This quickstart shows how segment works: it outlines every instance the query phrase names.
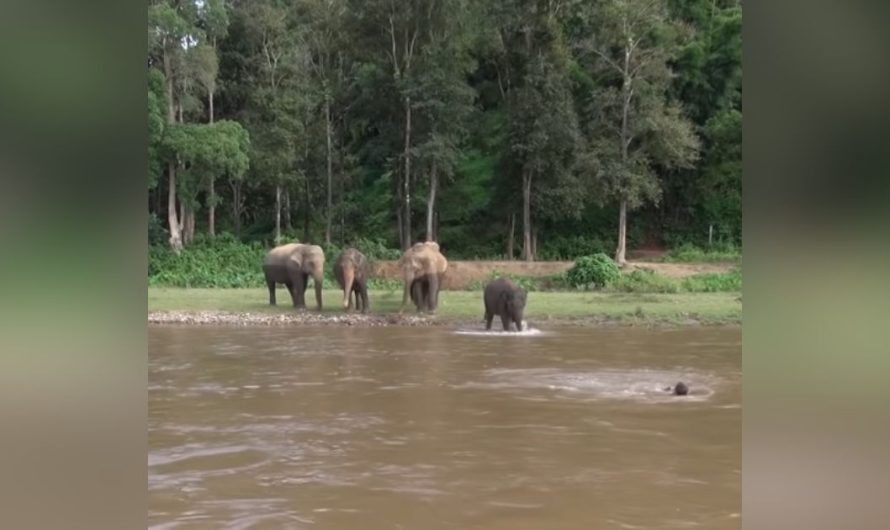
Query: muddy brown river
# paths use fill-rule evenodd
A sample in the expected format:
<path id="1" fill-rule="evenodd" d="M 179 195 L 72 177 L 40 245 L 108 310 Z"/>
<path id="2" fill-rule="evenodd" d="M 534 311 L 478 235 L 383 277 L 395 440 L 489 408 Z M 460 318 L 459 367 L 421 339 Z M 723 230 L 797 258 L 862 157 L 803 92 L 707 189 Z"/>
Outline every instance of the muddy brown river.
<path id="1" fill-rule="evenodd" d="M 737 529 L 741 527 L 741 328 L 640 329 L 549 328 L 519 336 L 454 331 L 445 328 L 255 327 L 218 327 L 154 326 L 149 329 L 148 522 L 152 529 L 611 529 Z M 689 384 L 689 396 L 673 397 L 663 389 L 681 380 Z"/>

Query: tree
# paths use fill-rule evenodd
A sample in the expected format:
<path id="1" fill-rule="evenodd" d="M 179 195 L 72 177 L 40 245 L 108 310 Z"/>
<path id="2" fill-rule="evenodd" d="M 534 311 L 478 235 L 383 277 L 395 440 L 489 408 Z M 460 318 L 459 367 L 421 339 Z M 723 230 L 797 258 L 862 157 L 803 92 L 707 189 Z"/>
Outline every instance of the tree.
<path id="1" fill-rule="evenodd" d="M 217 90 L 219 67 L 217 51 L 217 42 L 227 34 L 229 23 L 227 7 L 222 0 L 207 0 L 201 4 L 199 24 L 203 27 L 207 42 L 195 49 L 195 62 L 198 81 L 206 92 L 208 104 L 208 123 L 214 124 L 214 96 Z M 208 184 L 207 206 L 208 210 L 208 233 L 211 237 L 215 236 L 215 211 L 218 201 L 215 190 L 215 175 L 207 176 Z"/>
<path id="2" fill-rule="evenodd" d="M 521 185 L 523 237 L 522 255 L 527 262 L 535 259 L 536 236 L 533 226 L 533 211 L 537 202 L 539 212 L 547 211 L 540 199 L 546 194 L 557 195 L 563 198 L 561 206 L 573 207 L 579 203 L 571 198 L 582 196 L 574 176 L 574 167 L 579 148 L 577 120 L 568 80 L 568 57 L 557 15 L 559 4 L 518 1 L 513 16 L 506 18 L 501 33 L 505 48 L 504 74 L 499 76 L 499 86 L 506 92 L 510 139 L 509 152 L 510 162 L 504 165 L 505 170 L 514 175 L 518 174 Z"/>
<path id="3" fill-rule="evenodd" d="M 594 97 L 598 106 L 589 142 L 596 170 L 610 196 L 617 198 L 619 205 L 619 227 L 615 261 L 622 265 L 626 263 L 626 242 L 627 210 L 636 208 L 646 201 L 657 201 L 661 193 L 655 168 L 688 168 L 697 158 L 699 143 L 691 124 L 677 104 L 667 99 L 671 78 L 668 62 L 676 51 L 675 44 L 679 28 L 668 16 L 664 0 L 604 0 L 593 6 L 594 36 L 582 49 L 593 53 L 593 68 L 601 83 Z"/>
<path id="4" fill-rule="evenodd" d="M 168 127 L 176 123 L 176 101 L 174 97 L 174 87 L 177 83 L 174 74 L 175 64 L 182 59 L 184 41 L 194 29 L 191 23 L 191 4 L 174 0 L 162 0 L 149 6 L 148 21 L 148 33 L 150 50 L 154 55 L 155 61 L 159 61 L 164 74 L 166 107 L 167 111 L 166 121 Z M 168 185 L 168 222 L 170 234 L 169 243 L 174 252 L 179 253 L 183 245 L 180 221 L 176 209 L 176 194 L 177 190 L 176 173 L 176 162 L 174 158 L 168 158 L 167 163 Z"/>
<path id="5" fill-rule="evenodd" d="M 187 176 L 187 181 L 198 182 L 216 175 L 226 176 L 231 179 L 241 179 L 248 169 L 250 144 L 248 133 L 239 123 L 227 120 L 221 120 L 211 124 L 176 124 L 167 130 L 163 145 L 167 158 L 176 158 L 181 166 L 183 174 Z"/>
<path id="6" fill-rule="evenodd" d="M 467 135 L 466 123 L 472 113 L 475 93 L 466 81 L 475 64 L 469 53 L 472 35 L 470 19 L 475 13 L 467 3 L 459 0 L 443 1 L 441 17 L 428 26 L 428 43 L 419 57 L 416 74 L 415 107 L 418 117 L 417 145 L 412 152 L 428 176 L 428 197 L 426 207 L 426 241 L 435 241 L 434 221 L 437 191 L 441 180 L 453 178 L 460 156 L 460 145 Z"/>
<path id="7" fill-rule="evenodd" d="M 296 37 L 291 13 L 286 6 L 273 0 L 266 0 L 248 3 L 240 14 L 244 23 L 248 42 L 248 55 L 246 59 L 250 64 L 252 89 L 245 114 L 245 122 L 250 133 L 252 149 L 251 165 L 258 179 L 265 179 L 275 187 L 275 227 L 274 238 L 276 242 L 281 240 L 283 193 L 299 174 L 296 165 L 306 140 L 305 109 L 308 105 L 303 74 L 306 69 L 307 55 Z"/>
<path id="8" fill-rule="evenodd" d="M 308 64 L 311 68 L 313 81 L 321 99 L 324 118 L 326 185 L 325 230 L 325 242 L 330 245 L 333 216 L 332 198 L 333 192 L 334 125 L 335 121 L 332 109 L 336 95 L 347 75 L 344 57 L 341 31 L 346 11 L 346 4 L 344 0 L 300 0 L 298 7 L 302 16 L 306 19 L 305 26 L 300 33 L 302 42 L 309 56 Z"/>

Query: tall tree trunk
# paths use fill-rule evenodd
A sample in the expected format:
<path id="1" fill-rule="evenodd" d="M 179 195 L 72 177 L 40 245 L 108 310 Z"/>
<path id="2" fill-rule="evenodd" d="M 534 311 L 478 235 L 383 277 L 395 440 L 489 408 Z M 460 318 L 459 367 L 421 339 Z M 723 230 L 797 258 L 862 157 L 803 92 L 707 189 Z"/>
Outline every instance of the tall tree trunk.
<path id="1" fill-rule="evenodd" d="M 619 220 L 619 228 L 618 243 L 615 256 L 616 263 L 623 267 L 626 263 L 625 257 L 626 231 L 626 215 L 627 201 L 623 196 L 620 201 Z"/>
<path id="2" fill-rule="evenodd" d="M 512 261 L 514 258 L 514 244 L 515 222 L 515 212 L 511 212 L 509 220 L 509 233 L 507 243 L 507 252 L 508 260 Z"/>
<path id="3" fill-rule="evenodd" d="M 276 193 L 275 208 L 276 212 L 275 219 L 275 227 L 274 240 L 276 245 L 280 244 L 281 238 L 281 188 L 280 184 L 276 186 Z"/>
<path id="4" fill-rule="evenodd" d="M 622 116 L 620 134 L 620 141 L 622 166 L 627 169 L 629 159 L 628 150 L 631 138 L 628 123 L 633 91 L 630 67 L 630 60 L 633 47 L 632 38 L 628 34 L 624 54 L 624 60 L 622 94 Z M 615 257 L 616 262 L 620 267 L 626 264 L 625 254 L 626 246 L 626 221 L 627 199 L 623 188 L 620 196 L 619 227 L 618 242 Z M 619 190 L 626 184 L 622 182 Z"/>
<path id="5" fill-rule="evenodd" d="M 403 191 L 404 209 L 403 220 L 405 236 L 404 249 L 410 248 L 412 235 L 411 222 L 410 188 L 411 172 L 411 159 L 410 152 L 412 127 L 411 120 L 412 116 L 411 101 L 410 96 L 405 96 L 405 125 L 404 164 L 404 172 Z"/>
<path id="6" fill-rule="evenodd" d="M 182 251 L 183 246 L 179 222 L 177 215 L 176 202 L 176 177 L 175 164 L 171 161 L 168 165 L 168 222 L 170 235 L 169 240 L 170 245 L 173 251 L 178 254 Z"/>
<path id="7" fill-rule="evenodd" d="M 326 141 L 327 196 L 326 211 L 325 243 L 330 244 L 331 240 L 332 214 L 332 129 L 330 107 L 330 96 L 326 93 L 325 98 Z"/>
<path id="8" fill-rule="evenodd" d="M 285 217 L 285 228 L 289 233 L 292 229 L 291 216 L 291 197 L 290 190 L 286 189 L 285 192 L 285 203 L 284 207 Z"/>
<path id="9" fill-rule="evenodd" d="M 401 195 L 400 193 L 398 199 L 399 203 L 399 207 L 397 207 L 396 212 L 398 229 L 399 243 L 401 250 L 403 251 L 407 250 L 408 246 L 406 242 L 404 227 L 403 222 L 403 210 L 401 207 Z"/>
<path id="10" fill-rule="evenodd" d="M 304 181 L 304 191 L 305 195 L 304 197 L 303 240 L 304 243 L 308 243 L 310 239 L 310 228 L 311 206 L 311 201 L 309 180 L 307 177 Z"/>
<path id="11" fill-rule="evenodd" d="M 209 178 L 207 204 L 208 202 L 208 233 L 211 237 L 215 237 L 215 208 L 216 204 L 215 185 L 215 175 L 211 174 Z M 208 91 L 209 115 L 209 123 L 214 124 L 214 96 L 213 91 Z"/>
<path id="12" fill-rule="evenodd" d="M 430 188 L 427 209 L 427 217 L 426 240 L 429 241 L 435 241 L 435 235 L 433 229 L 433 224 L 435 208 L 435 203 L 437 187 L 437 170 L 436 165 L 434 162 L 431 167 L 430 178 Z"/>
<path id="13" fill-rule="evenodd" d="M 187 220 L 186 207 L 184 203 L 180 197 L 179 209 L 180 235 L 184 246 L 189 244 L 188 233 L 186 228 L 187 224 Z"/>
<path id="14" fill-rule="evenodd" d="M 175 162 L 170 161 L 168 165 L 168 226 L 170 235 L 169 240 L 170 245 L 173 251 L 178 254 L 183 249 L 179 220 L 177 216 L 176 203 L 176 171 Z M 173 77 L 171 59 L 168 50 L 165 49 L 163 56 L 163 66 L 165 77 L 165 87 L 167 99 L 167 124 L 171 125 L 175 123 L 175 111 L 173 95 Z M 165 42 L 165 48 L 169 46 L 169 43 Z"/>
<path id="15" fill-rule="evenodd" d="M 537 236 L 538 232 L 536 226 L 532 231 L 531 249 L 532 261 L 535 261 L 537 256 Z"/>
<path id="16" fill-rule="evenodd" d="M 532 241 L 531 232 L 531 215 L 530 204 L 532 177 L 531 172 L 527 169 L 523 171 L 523 257 L 525 261 L 533 261 Z"/>

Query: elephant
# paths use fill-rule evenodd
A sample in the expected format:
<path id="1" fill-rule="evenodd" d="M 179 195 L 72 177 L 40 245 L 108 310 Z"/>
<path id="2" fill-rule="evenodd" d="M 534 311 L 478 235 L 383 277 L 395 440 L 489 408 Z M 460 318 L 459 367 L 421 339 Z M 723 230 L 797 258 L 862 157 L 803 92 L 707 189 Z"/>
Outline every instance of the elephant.
<path id="1" fill-rule="evenodd" d="M 403 275 L 404 283 L 403 297 L 400 314 L 407 304 L 409 296 L 419 311 L 436 311 L 438 304 L 438 299 L 441 283 L 448 266 L 447 260 L 441 252 L 437 242 L 419 242 L 407 250 L 400 259 L 398 263 Z"/>
<path id="2" fill-rule="evenodd" d="M 667 387 L 665 390 L 670 392 L 674 395 L 680 396 L 684 396 L 688 394 L 689 390 L 687 385 L 682 382 L 678 382 L 675 386 L 671 387 Z"/>
<path id="3" fill-rule="evenodd" d="M 507 279 L 499 278 L 487 284 L 484 290 L 484 297 L 486 330 L 490 330 L 494 316 L 499 315 L 502 321 L 504 331 L 510 331 L 511 323 L 515 323 L 517 331 L 522 331 L 522 322 L 527 299 L 527 292 L 517 286 L 511 281 Z"/>
<path id="4" fill-rule="evenodd" d="M 322 311 L 322 292 L 325 258 L 322 248 L 316 245 L 292 243 L 278 246 L 269 251 L 265 257 L 263 264 L 263 269 L 269 292 L 269 305 L 276 305 L 276 284 L 284 284 L 292 296 L 293 304 L 295 308 L 306 308 L 305 293 L 307 288 L 309 275 L 314 279 L 316 298 L 318 310 Z"/>
<path id="5" fill-rule="evenodd" d="M 370 273 L 369 262 L 361 252 L 353 248 L 348 248 L 343 251 L 334 263 L 333 272 L 337 281 L 344 293 L 343 304 L 344 309 L 348 310 L 352 305 L 353 294 L 355 299 L 355 308 L 363 313 L 367 312 L 369 308 L 367 288 L 367 283 Z"/>

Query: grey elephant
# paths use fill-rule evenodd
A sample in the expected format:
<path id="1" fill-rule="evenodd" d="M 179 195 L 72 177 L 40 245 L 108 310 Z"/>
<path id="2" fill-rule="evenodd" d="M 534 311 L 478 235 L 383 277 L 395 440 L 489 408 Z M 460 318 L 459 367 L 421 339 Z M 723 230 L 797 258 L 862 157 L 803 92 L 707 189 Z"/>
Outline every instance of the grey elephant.
<path id="1" fill-rule="evenodd" d="M 511 324 L 515 323 L 516 331 L 522 331 L 523 315 L 527 300 L 527 292 L 516 285 L 508 279 L 499 278 L 487 284 L 484 290 L 484 297 L 486 330 L 490 330 L 494 316 L 499 315 L 502 321 L 504 331 L 510 331 Z"/>
<path id="2" fill-rule="evenodd" d="M 355 302 L 354 307 L 363 313 L 367 312 L 369 308 L 367 286 L 367 282 L 370 275 L 370 264 L 364 255 L 356 249 L 348 248 L 343 251 L 334 263 L 333 271 L 336 280 L 344 293 L 343 306 L 347 311 L 353 305 L 352 301 L 354 295 Z"/>
<path id="3" fill-rule="evenodd" d="M 318 310 L 322 311 L 322 292 L 325 258 L 323 250 L 317 245 L 293 243 L 275 247 L 266 254 L 263 264 L 263 269 L 269 292 L 269 305 L 276 305 L 276 298 L 275 294 L 276 284 L 284 284 L 291 295 L 294 307 L 299 308 L 306 308 L 305 294 L 310 276 L 314 279 L 314 283 Z"/>

